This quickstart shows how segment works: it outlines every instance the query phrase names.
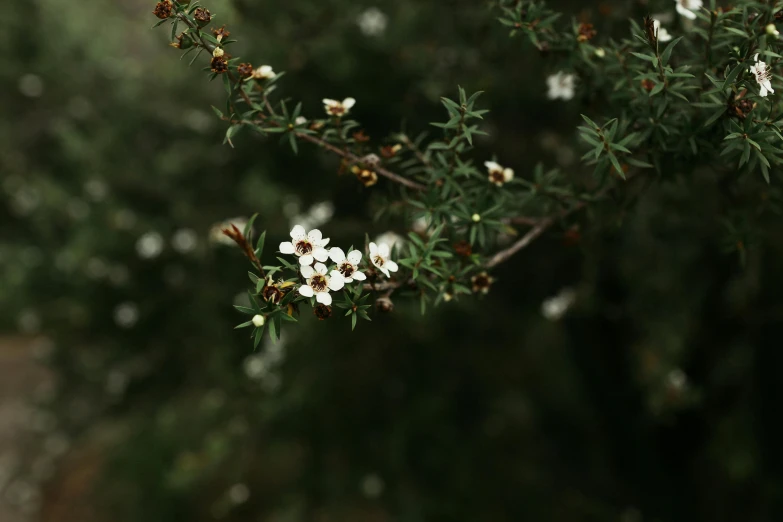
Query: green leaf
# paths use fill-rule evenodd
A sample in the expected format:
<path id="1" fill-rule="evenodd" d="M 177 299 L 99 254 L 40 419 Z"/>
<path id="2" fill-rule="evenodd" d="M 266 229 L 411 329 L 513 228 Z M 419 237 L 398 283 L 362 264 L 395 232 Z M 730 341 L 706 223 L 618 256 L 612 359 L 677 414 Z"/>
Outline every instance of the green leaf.
<path id="1" fill-rule="evenodd" d="M 257 242 L 255 252 L 256 256 L 260 258 L 263 252 L 264 245 L 265 241 L 266 231 L 265 231 L 261 233 Z"/>
<path id="2" fill-rule="evenodd" d="M 665 67 L 669 60 L 673 50 L 676 45 L 681 41 L 683 37 L 678 37 L 669 43 L 661 55 L 661 62 Z"/>
<path id="3" fill-rule="evenodd" d="M 244 228 L 243 233 L 244 236 L 249 240 L 252 233 L 252 230 L 254 222 L 258 216 L 257 212 L 251 216 L 251 217 Z"/>

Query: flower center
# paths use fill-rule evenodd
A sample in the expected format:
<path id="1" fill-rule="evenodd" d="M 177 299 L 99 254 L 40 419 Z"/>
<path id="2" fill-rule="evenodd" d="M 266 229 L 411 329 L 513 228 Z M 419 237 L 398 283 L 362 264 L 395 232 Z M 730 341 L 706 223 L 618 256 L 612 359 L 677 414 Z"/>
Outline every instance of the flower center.
<path id="1" fill-rule="evenodd" d="M 373 260 L 374 264 L 379 267 L 380 267 L 384 266 L 385 260 L 380 256 L 375 256 Z"/>
<path id="2" fill-rule="evenodd" d="M 351 277 L 355 270 L 353 266 L 349 263 L 348 262 L 344 262 L 338 269 L 339 272 L 345 277 Z"/>
<path id="3" fill-rule="evenodd" d="M 503 183 L 505 180 L 503 174 L 503 172 L 498 170 L 494 170 L 490 172 L 490 177 L 493 182 L 498 183 Z"/>
<path id="4" fill-rule="evenodd" d="M 480 275 L 476 277 L 474 281 L 474 285 L 479 288 L 482 288 L 490 286 L 490 283 L 488 277 L 483 275 Z"/>
<path id="5" fill-rule="evenodd" d="M 311 253 L 313 249 L 312 244 L 306 240 L 301 240 L 296 243 L 295 248 L 296 253 L 300 255 L 305 255 Z"/>
<path id="6" fill-rule="evenodd" d="M 325 276 L 318 274 L 312 277 L 309 283 L 312 289 L 316 292 L 322 292 L 326 290 L 328 282 Z"/>
<path id="7" fill-rule="evenodd" d="M 340 116 L 344 114 L 345 110 L 343 106 L 341 105 L 335 105 L 337 106 L 333 106 L 329 107 L 329 113 L 335 116 Z"/>

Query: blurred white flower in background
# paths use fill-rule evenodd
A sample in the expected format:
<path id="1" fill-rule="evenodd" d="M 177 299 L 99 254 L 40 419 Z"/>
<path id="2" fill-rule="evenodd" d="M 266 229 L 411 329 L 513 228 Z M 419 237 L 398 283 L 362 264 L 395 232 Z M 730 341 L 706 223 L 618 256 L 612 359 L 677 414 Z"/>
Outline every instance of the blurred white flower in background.
<path id="1" fill-rule="evenodd" d="M 686 374 L 679 368 L 675 368 L 669 372 L 666 378 L 667 383 L 670 388 L 675 391 L 683 391 L 687 387 L 688 383 L 688 379 Z"/>
<path id="2" fill-rule="evenodd" d="M 101 201 L 105 199 L 108 194 L 108 185 L 103 180 L 95 179 L 91 179 L 84 184 L 84 190 L 90 198 L 94 201 Z"/>
<path id="3" fill-rule="evenodd" d="M 151 231 L 142 235 L 136 242 L 136 249 L 139 256 L 143 259 L 152 259 L 157 257 L 162 253 L 164 245 L 164 239 L 158 232 Z"/>
<path id="4" fill-rule="evenodd" d="M 541 306 L 541 312 L 544 317 L 551 321 L 556 321 L 562 318 L 569 309 L 574 303 L 576 299 L 576 294 L 573 289 L 567 288 L 563 288 L 557 295 L 544 300 Z"/>
<path id="5" fill-rule="evenodd" d="M 134 326 L 138 320 L 139 316 L 138 306 L 132 302 L 124 302 L 117 306 L 114 311 L 114 320 L 117 325 L 123 328 L 130 328 Z"/>
<path id="6" fill-rule="evenodd" d="M 18 82 L 19 91 L 25 96 L 31 98 L 36 98 L 41 96 L 44 92 L 44 83 L 40 76 L 33 74 L 26 74 L 21 76 Z"/>
<path id="7" fill-rule="evenodd" d="M 374 473 L 371 473 L 362 478 L 360 488 L 365 497 L 374 499 L 380 496 L 385 488 L 384 482 L 380 476 Z"/>
<path id="8" fill-rule="evenodd" d="M 241 504 L 245 502 L 249 499 L 250 495 L 249 489 L 244 483 L 239 483 L 234 485 L 229 489 L 228 494 L 229 499 L 235 504 Z"/>
<path id="9" fill-rule="evenodd" d="M 393 249 L 395 245 L 399 244 L 401 245 L 404 240 L 404 238 L 398 234 L 391 231 L 387 231 L 377 236 L 374 242 L 377 244 L 384 244 L 388 245 L 389 249 Z"/>
<path id="10" fill-rule="evenodd" d="M 662 43 L 670 41 L 672 38 L 671 36 L 665 28 L 661 27 L 661 22 L 655 18 L 653 21 L 655 32 L 656 30 L 658 41 Z"/>
<path id="11" fill-rule="evenodd" d="M 697 16 L 694 11 L 699 10 L 703 4 L 702 0 L 675 0 L 676 4 L 676 11 L 681 15 L 691 20 L 695 20 Z"/>
<path id="12" fill-rule="evenodd" d="M 388 18 L 386 14 L 376 7 L 370 7 L 364 11 L 357 17 L 356 22 L 360 30 L 365 36 L 374 37 L 382 35 L 385 31 L 387 27 Z"/>
<path id="13" fill-rule="evenodd" d="M 299 213 L 299 204 L 294 199 L 285 203 L 284 213 L 289 216 L 289 222 L 292 227 L 296 224 L 301 224 L 304 228 L 309 229 L 317 228 L 329 222 L 333 216 L 335 211 L 334 204 L 330 201 L 326 201 L 315 203 L 305 213 Z"/>
<path id="14" fill-rule="evenodd" d="M 547 79 L 548 92 L 547 97 L 552 100 L 557 99 L 569 100 L 574 97 L 576 76 L 573 74 L 560 71 L 554 75 L 549 76 Z"/>
<path id="15" fill-rule="evenodd" d="M 214 224 L 210 229 L 209 238 L 212 243 L 231 246 L 235 245 L 234 241 L 221 232 L 225 229 L 230 229 L 232 225 L 236 226 L 240 231 L 244 231 L 244 229 L 248 223 L 247 218 L 241 217 L 236 217 Z"/>
<path id="16" fill-rule="evenodd" d="M 172 237 L 171 242 L 174 250 L 182 254 L 186 254 L 192 252 L 196 247 L 198 242 L 197 233 L 193 230 L 188 228 L 184 228 L 176 231 Z"/>

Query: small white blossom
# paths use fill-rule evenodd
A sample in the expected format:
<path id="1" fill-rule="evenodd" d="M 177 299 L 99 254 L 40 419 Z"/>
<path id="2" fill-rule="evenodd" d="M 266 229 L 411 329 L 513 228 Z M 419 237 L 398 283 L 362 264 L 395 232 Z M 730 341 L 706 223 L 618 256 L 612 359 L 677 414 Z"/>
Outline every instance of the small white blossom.
<path id="1" fill-rule="evenodd" d="M 314 260 L 324 262 L 328 259 L 329 255 L 327 251 L 324 247 L 329 243 L 329 238 L 323 239 L 322 234 L 318 229 L 313 229 L 308 234 L 300 224 L 293 227 L 290 234 L 292 241 L 280 243 L 279 248 L 280 252 L 287 254 L 293 254 L 300 258 L 299 261 L 301 265 L 311 265 Z"/>
<path id="2" fill-rule="evenodd" d="M 398 269 L 398 265 L 393 261 L 389 259 L 390 253 L 390 247 L 385 243 L 377 244 L 372 241 L 369 245 L 370 253 L 370 259 L 373 265 L 380 269 L 387 277 L 391 277 L 389 272 L 396 272 Z"/>
<path id="3" fill-rule="evenodd" d="M 329 256 L 333 262 L 337 264 L 336 270 L 342 275 L 346 284 L 351 283 L 355 280 L 362 281 L 366 280 L 366 275 L 359 270 L 358 267 L 362 257 L 361 251 L 355 250 L 351 251 L 346 255 L 343 250 L 338 247 L 332 247 L 329 252 Z"/>
<path id="4" fill-rule="evenodd" d="M 355 104 L 356 100 L 350 97 L 345 99 L 341 102 L 333 99 L 323 99 L 326 113 L 332 116 L 340 117 L 348 113 Z"/>
<path id="5" fill-rule="evenodd" d="M 299 286 L 299 293 L 306 297 L 316 296 L 317 302 L 329 306 L 332 302 L 332 298 L 329 293 L 330 291 L 338 291 L 343 288 L 345 281 L 342 275 L 337 270 L 333 270 L 329 273 L 327 267 L 322 263 L 316 263 L 314 267 L 308 266 L 302 266 L 300 269 L 302 275 L 306 280 L 306 285 Z"/>
<path id="6" fill-rule="evenodd" d="M 671 36 L 665 28 L 661 27 L 661 23 L 659 20 L 655 19 L 653 22 L 658 41 L 662 43 L 670 41 L 672 38 Z"/>
<path id="7" fill-rule="evenodd" d="M 264 316 L 260 315 L 256 314 L 258 315 L 253 316 L 252 320 L 251 320 L 253 325 L 258 328 L 262 327 L 265 323 L 265 319 Z"/>
<path id="8" fill-rule="evenodd" d="M 564 100 L 569 100 L 574 97 L 576 76 L 573 74 L 560 71 L 554 75 L 547 77 L 548 95 L 547 93 L 548 98 L 553 100 L 560 98 Z"/>
<path id="9" fill-rule="evenodd" d="M 696 11 L 701 8 L 703 4 L 702 0 L 675 0 L 676 4 L 676 9 L 679 14 L 691 20 L 695 20 L 697 16 L 694 11 Z"/>
<path id="10" fill-rule="evenodd" d="M 576 298 L 575 292 L 571 289 L 562 289 L 558 295 L 547 299 L 542 303 L 541 310 L 543 316 L 550 321 L 556 321 L 562 318 L 568 310 L 574 303 Z"/>
<path id="11" fill-rule="evenodd" d="M 308 120 L 303 116 L 298 116 L 295 120 L 295 125 L 300 126 L 300 125 L 304 125 L 306 124 Z"/>
<path id="12" fill-rule="evenodd" d="M 754 57 L 756 64 L 750 67 L 750 71 L 754 76 L 760 87 L 760 91 L 759 93 L 761 97 L 765 97 L 770 93 L 774 94 L 774 91 L 771 85 L 771 81 L 772 73 L 765 62 L 758 60 L 759 54 L 757 53 Z"/>
<path id="13" fill-rule="evenodd" d="M 271 66 L 267 65 L 263 65 L 253 71 L 252 78 L 259 80 L 270 79 L 275 77 L 276 75 Z"/>
<path id="14" fill-rule="evenodd" d="M 198 239 L 196 232 L 194 230 L 187 228 L 182 228 L 184 229 L 177 230 L 172 237 L 171 242 L 174 249 L 178 252 L 184 254 L 191 252 L 197 247 Z"/>
<path id="15" fill-rule="evenodd" d="M 602 48 L 596 48 L 596 50 L 594 52 L 595 55 L 600 58 L 604 58 L 606 55 L 606 51 Z"/>
<path id="16" fill-rule="evenodd" d="M 385 32 L 387 25 L 387 16 L 379 9 L 375 7 L 372 7 L 362 12 L 357 18 L 356 21 L 362 33 L 367 36 L 380 36 Z"/>
<path id="17" fill-rule="evenodd" d="M 471 216 L 471 220 L 476 223 L 480 222 L 481 221 L 481 217 L 480 214 L 476 213 L 475 213 Z"/>
<path id="18" fill-rule="evenodd" d="M 493 161 L 488 161 L 484 163 L 488 171 L 488 180 L 492 183 L 499 187 L 503 186 L 503 184 L 512 180 L 514 176 L 514 171 L 509 168 L 505 168 Z"/>
<path id="19" fill-rule="evenodd" d="M 215 47 L 212 54 L 214 55 L 212 56 L 218 58 L 224 56 L 224 50 L 220 47 Z"/>

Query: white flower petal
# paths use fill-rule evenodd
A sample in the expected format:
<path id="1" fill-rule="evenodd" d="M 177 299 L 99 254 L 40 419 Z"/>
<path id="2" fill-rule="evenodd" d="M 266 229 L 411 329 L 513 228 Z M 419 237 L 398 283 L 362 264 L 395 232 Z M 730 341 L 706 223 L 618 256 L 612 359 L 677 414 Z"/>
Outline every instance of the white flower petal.
<path id="1" fill-rule="evenodd" d="M 344 277 L 340 273 L 336 271 L 332 271 L 330 275 L 328 286 L 332 291 L 336 291 L 340 290 L 344 287 L 345 281 Z"/>
<path id="2" fill-rule="evenodd" d="M 331 305 L 332 302 L 332 298 L 328 292 L 320 292 L 316 294 L 316 298 L 317 302 L 318 302 L 325 305 Z"/>
<path id="3" fill-rule="evenodd" d="M 325 248 L 321 247 L 315 247 L 311 255 L 318 261 L 323 262 L 327 261 L 329 257 L 329 253 Z"/>
<path id="4" fill-rule="evenodd" d="M 679 0 L 677 3 L 676 9 L 679 14 L 689 19 L 693 20 L 697 18 L 696 14 L 683 6 Z"/>
<path id="5" fill-rule="evenodd" d="M 307 234 L 308 240 L 312 243 L 316 243 L 322 239 L 322 235 L 321 231 L 317 229 L 313 229 Z"/>
<path id="6" fill-rule="evenodd" d="M 347 260 L 353 265 L 355 266 L 359 264 L 361 260 L 362 256 L 362 253 L 358 250 L 354 250 L 350 252 L 349 252 L 347 256 Z"/>
<path id="7" fill-rule="evenodd" d="M 303 239 L 308 236 L 307 235 L 304 228 L 300 225 L 295 225 L 297 226 L 294 226 L 290 233 L 290 236 L 295 240 L 299 240 Z"/>
<path id="8" fill-rule="evenodd" d="M 312 255 L 310 254 L 305 254 L 307 255 L 302 255 L 299 259 L 300 265 L 304 266 L 306 265 L 310 265 L 313 263 L 314 259 Z"/>
<path id="9" fill-rule="evenodd" d="M 316 272 L 315 272 L 314 268 L 308 265 L 309 266 L 301 266 L 300 268 L 300 272 L 302 276 L 306 279 L 310 279 L 314 276 Z"/>
<path id="10" fill-rule="evenodd" d="M 387 271 L 393 272 L 397 272 L 398 270 L 398 266 L 396 262 L 389 260 L 387 260 L 385 264 L 385 268 L 389 270 Z"/>
<path id="11" fill-rule="evenodd" d="M 514 172 L 513 169 L 507 168 L 503 170 L 503 177 L 506 182 L 508 182 L 512 180 L 514 176 Z"/>
<path id="12" fill-rule="evenodd" d="M 345 277 L 344 279 L 344 283 L 347 284 L 349 284 L 353 282 L 354 281 L 352 277 Z"/>
<path id="13" fill-rule="evenodd" d="M 332 247 L 329 251 L 329 258 L 334 262 L 338 264 L 342 263 L 346 258 L 344 251 L 338 247 Z"/>
<path id="14" fill-rule="evenodd" d="M 347 110 L 346 111 L 350 109 L 355 105 L 356 101 L 353 97 L 349 97 L 345 99 L 344 99 L 342 103 L 343 107 Z"/>
<path id="15" fill-rule="evenodd" d="M 314 265 L 314 268 L 315 272 L 321 275 L 325 275 L 329 272 L 327 268 L 324 264 L 319 262 Z"/>
<path id="16" fill-rule="evenodd" d="M 357 271 L 352 274 L 352 278 L 358 281 L 362 281 L 366 280 L 366 275 L 361 272 Z"/>
<path id="17" fill-rule="evenodd" d="M 334 106 L 339 104 L 339 102 L 333 99 L 322 99 L 323 103 L 328 107 Z"/>
<path id="18" fill-rule="evenodd" d="M 317 242 L 315 242 L 316 246 L 324 247 L 328 245 L 330 241 L 330 238 L 323 238 Z"/>
<path id="19" fill-rule="evenodd" d="M 279 251 L 284 254 L 294 254 L 295 252 L 295 248 L 292 242 L 282 242 L 279 246 Z"/>
<path id="20" fill-rule="evenodd" d="M 760 90 L 759 95 L 762 97 L 766 97 L 767 95 L 767 90 L 763 82 L 760 85 Z"/>
<path id="21" fill-rule="evenodd" d="M 369 250 L 372 257 L 374 257 L 378 250 L 376 243 L 372 242 L 370 242 L 369 245 Z"/>
<path id="22" fill-rule="evenodd" d="M 386 268 L 380 267 L 378 267 L 381 271 L 387 278 L 390 277 L 390 273 L 389 272 Z"/>
<path id="23" fill-rule="evenodd" d="M 389 246 L 384 243 L 378 246 L 378 253 L 381 257 L 385 259 L 389 256 L 390 250 Z"/>
<path id="24" fill-rule="evenodd" d="M 502 167 L 497 163 L 493 161 L 486 161 L 484 164 L 488 171 L 490 172 L 500 170 L 502 170 Z"/>
<path id="25" fill-rule="evenodd" d="M 309 286 L 305 285 L 303 285 L 299 287 L 299 293 L 303 296 L 307 297 L 311 297 L 315 294 L 314 293 L 313 289 Z"/>

